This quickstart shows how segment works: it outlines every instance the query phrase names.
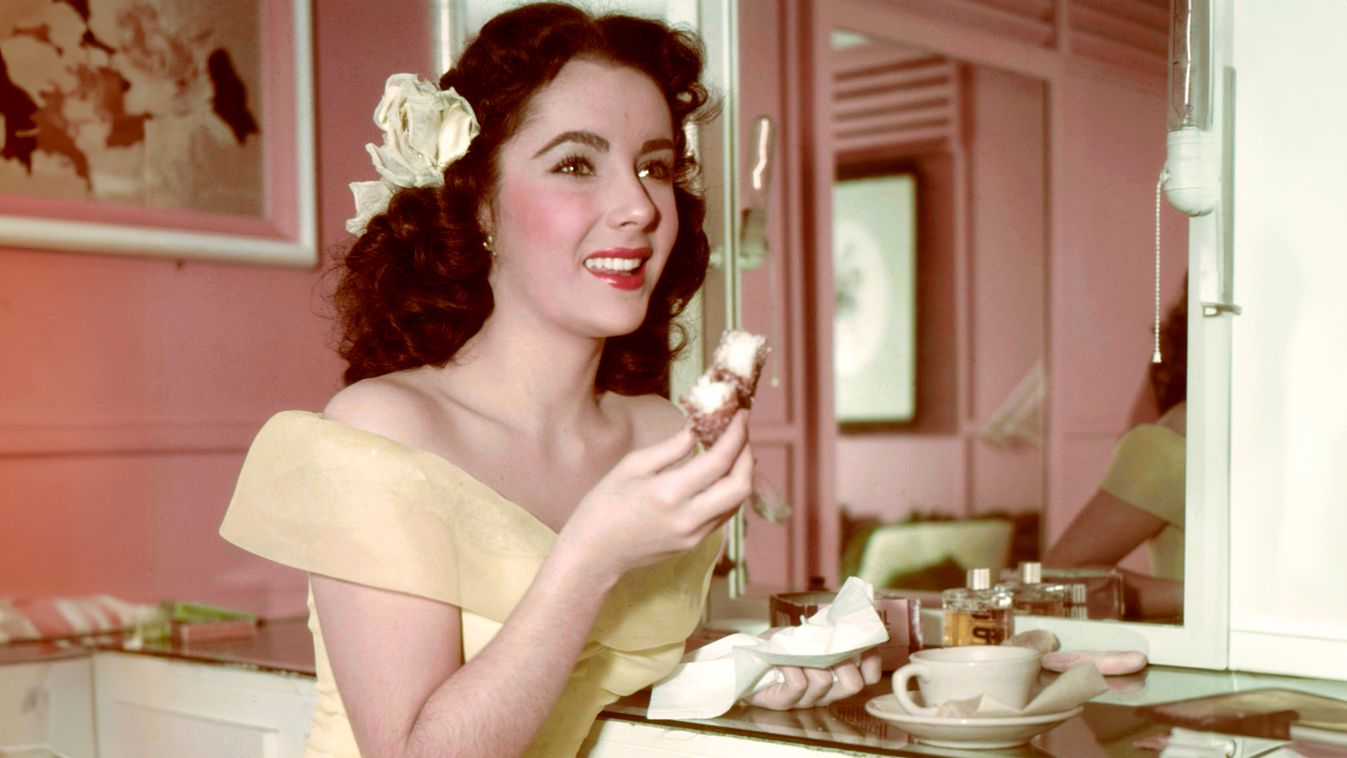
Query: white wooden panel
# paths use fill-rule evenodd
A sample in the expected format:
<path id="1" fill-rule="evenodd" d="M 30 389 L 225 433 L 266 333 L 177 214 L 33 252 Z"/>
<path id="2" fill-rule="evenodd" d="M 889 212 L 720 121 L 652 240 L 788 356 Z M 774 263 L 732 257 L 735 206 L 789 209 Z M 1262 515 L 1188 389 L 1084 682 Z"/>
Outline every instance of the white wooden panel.
<path id="1" fill-rule="evenodd" d="M 142 758 L 149 755 L 235 758 L 242 755 L 263 758 L 302 758 L 315 697 L 312 678 L 209 665 L 138 655 L 99 652 L 95 656 L 95 704 L 97 716 L 98 754 L 100 758 Z"/>
<path id="2" fill-rule="evenodd" d="M 70 758 L 93 758 L 95 753 L 93 699 L 93 665 L 89 656 L 48 662 L 19 663 L 0 666 L 0 755 L 36 746 Z"/>
<path id="3" fill-rule="evenodd" d="M 1234 320 L 1231 465 L 1231 664 L 1233 668 L 1347 678 L 1347 506 L 1347 395 L 1342 391 L 1347 362 L 1342 336 L 1347 326 L 1342 294 L 1347 277 L 1347 247 L 1338 222 L 1347 199 L 1341 180 L 1347 173 L 1347 145 L 1340 136 L 1347 123 L 1347 58 L 1343 54 L 1341 30 L 1347 27 L 1347 4 L 1338 0 L 1303 0 L 1286 4 L 1234 0 L 1236 89 L 1235 160 L 1235 299 L 1245 311 Z"/>

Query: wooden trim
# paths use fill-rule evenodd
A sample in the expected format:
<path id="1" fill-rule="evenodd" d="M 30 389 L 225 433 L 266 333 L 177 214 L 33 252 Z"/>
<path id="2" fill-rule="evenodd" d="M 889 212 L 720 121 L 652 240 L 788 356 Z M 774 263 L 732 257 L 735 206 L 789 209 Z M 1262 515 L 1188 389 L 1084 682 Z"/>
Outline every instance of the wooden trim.
<path id="1" fill-rule="evenodd" d="M 170 420 L 135 423 L 50 425 L 0 424 L 0 458 L 47 456 L 75 456 L 182 452 L 241 452 L 247 449 L 261 425 L 260 421 L 252 419 L 245 421 L 199 420 Z"/>

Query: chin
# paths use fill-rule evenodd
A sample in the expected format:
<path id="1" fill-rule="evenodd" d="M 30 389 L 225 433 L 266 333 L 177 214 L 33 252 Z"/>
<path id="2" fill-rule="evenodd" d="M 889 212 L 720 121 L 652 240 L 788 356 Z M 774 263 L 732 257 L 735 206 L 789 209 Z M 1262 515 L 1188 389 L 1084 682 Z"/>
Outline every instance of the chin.
<path id="1" fill-rule="evenodd" d="M 646 315 L 646 310 L 642 309 L 638 314 L 630 311 L 620 314 L 612 314 L 612 318 L 603 318 L 599 331 L 604 337 L 608 338 L 625 336 L 639 329 Z"/>

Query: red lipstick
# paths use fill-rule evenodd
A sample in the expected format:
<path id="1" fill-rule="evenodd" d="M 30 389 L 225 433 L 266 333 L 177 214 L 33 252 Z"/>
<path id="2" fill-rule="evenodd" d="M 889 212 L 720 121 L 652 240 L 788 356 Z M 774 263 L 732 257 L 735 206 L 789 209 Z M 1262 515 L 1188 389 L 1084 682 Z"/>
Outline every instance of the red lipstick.
<path id="1" fill-rule="evenodd" d="M 645 263 L 652 254 L 650 248 L 612 248 L 592 253 L 584 259 L 584 265 L 587 271 L 607 284 L 619 289 L 632 290 L 642 286 L 645 279 Z"/>

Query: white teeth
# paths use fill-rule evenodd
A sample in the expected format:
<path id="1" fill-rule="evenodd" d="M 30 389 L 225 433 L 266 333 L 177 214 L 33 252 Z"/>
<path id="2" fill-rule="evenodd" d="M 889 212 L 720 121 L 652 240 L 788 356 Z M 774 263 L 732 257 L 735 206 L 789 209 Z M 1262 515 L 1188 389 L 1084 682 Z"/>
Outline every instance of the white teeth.
<path id="1" fill-rule="evenodd" d="M 626 273 L 634 270 L 642 264 L 643 259 L 639 258 L 591 258 L 584 261 L 585 267 L 591 271 L 609 273 Z"/>

